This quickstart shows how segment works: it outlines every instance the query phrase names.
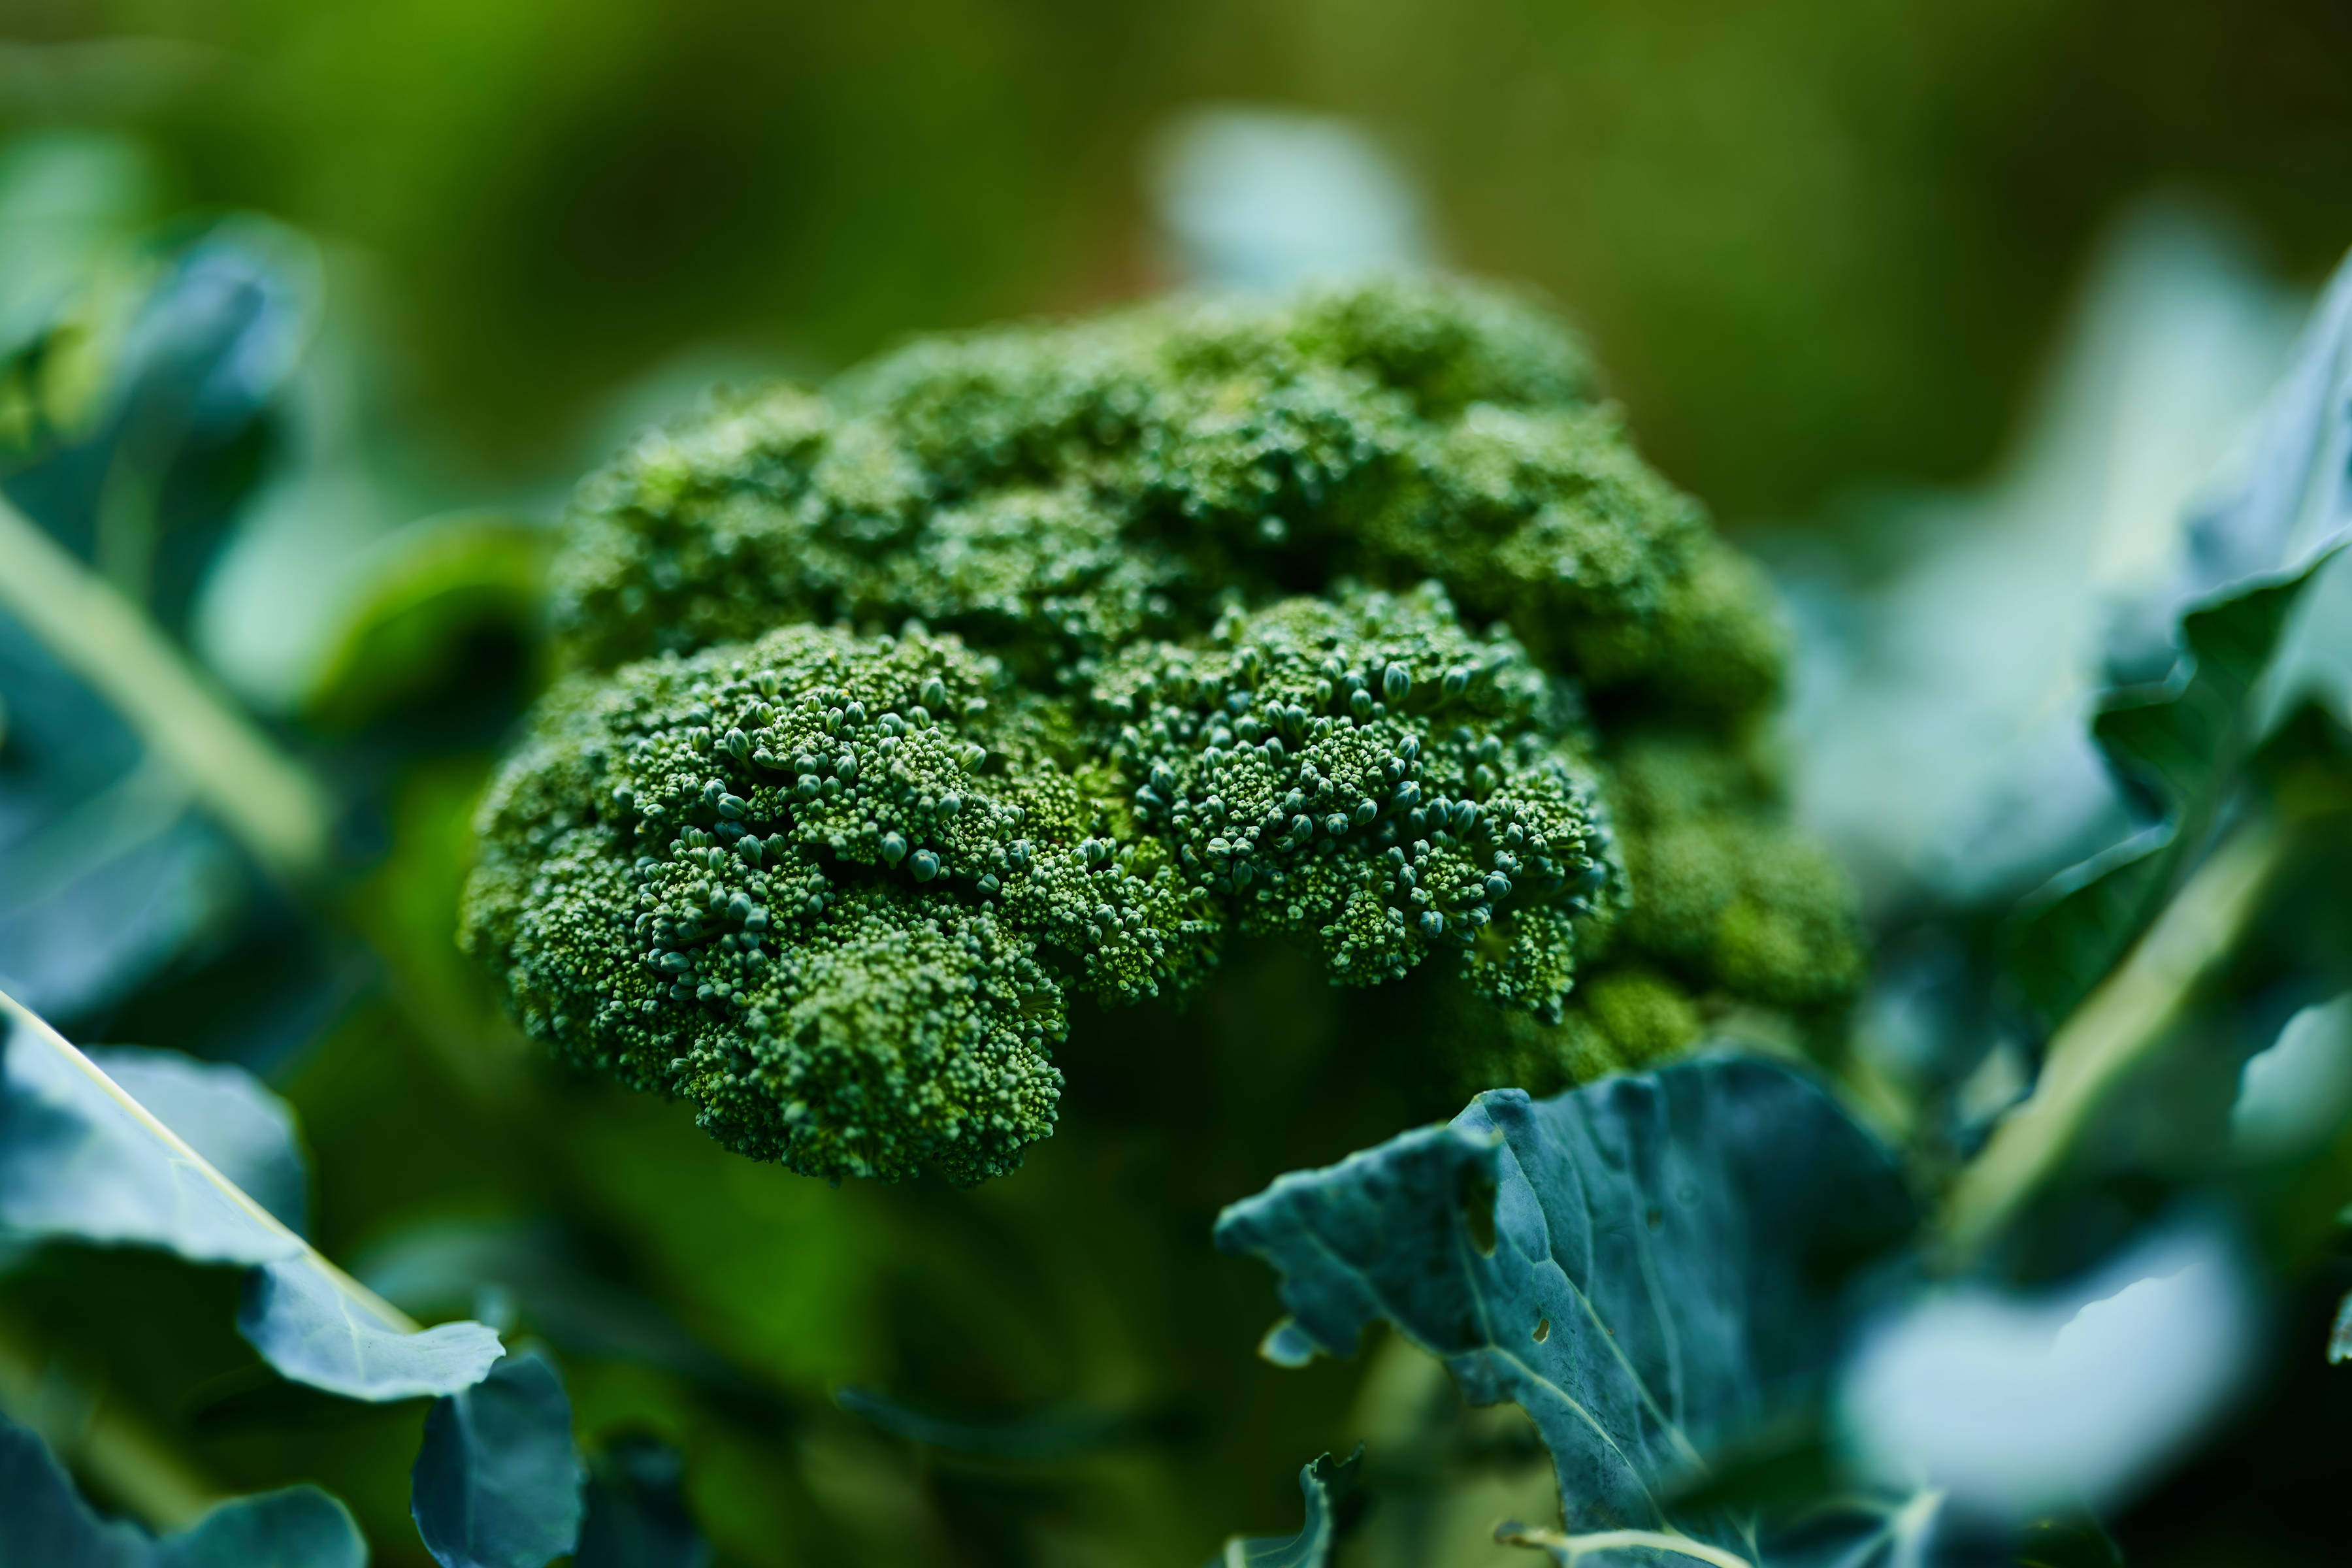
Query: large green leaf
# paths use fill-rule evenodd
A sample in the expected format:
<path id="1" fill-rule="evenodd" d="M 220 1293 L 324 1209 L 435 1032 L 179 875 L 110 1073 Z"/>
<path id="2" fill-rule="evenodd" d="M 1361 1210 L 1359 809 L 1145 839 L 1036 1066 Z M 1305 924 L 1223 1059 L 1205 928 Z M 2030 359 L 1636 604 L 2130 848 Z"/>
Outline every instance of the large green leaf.
<path id="1" fill-rule="evenodd" d="M 2254 696 L 2296 602 L 2317 574 L 2324 557 L 2284 576 L 2231 589 L 2181 617 L 2179 665 L 2165 683 L 2112 690 L 2093 721 L 2094 734 L 2117 773 L 2161 813 L 2158 822 L 2052 880 L 2021 912 L 2011 932 L 2011 971 L 2027 1002 L 2051 1025 L 2071 1013 L 2148 927 L 2174 889 L 2186 858 L 2202 843 L 2260 738 Z"/>
<path id="2" fill-rule="evenodd" d="M 205 1062 L 174 1050 L 135 1047 L 93 1047 L 85 1055 L 114 1082 L 182 1137 L 227 1179 L 299 1235 L 307 1230 L 308 1175 L 291 1110 L 250 1072 L 233 1063 Z"/>
<path id="3" fill-rule="evenodd" d="M 2263 734 L 2264 683 L 2294 611 L 2328 562 L 2352 536 L 2352 264 L 2346 265 L 2323 300 L 2231 481 L 2190 521 L 2188 563 L 2161 602 L 2179 616 L 2169 648 L 2119 646 L 2110 656 L 2118 667 L 2159 669 L 2161 678 L 2111 689 L 2093 720 L 2094 735 L 2118 777 L 2151 811 L 2152 826 L 2056 878 L 2021 910 L 2012 928 L 2011 971 L 2025 1001 L 2053 1026 L 2083 1000 L 2147 929 L 2224 809 Z"/>
<path id="4" fill-rule="evenodd" d="M 282 1206 L 291 1206 L 304 1179 L 289 1112 L 253 1079 L 234 1068 L 162 1068 L 146 1054 L 131 1056 L 132 1081 L 165 1089 L 164 1103 L 192 1120 L 184 1135 L 22 1005 L 0 991 L 0 1234 L 158 1247 L 194 1262 L 252 1265 L 237 1326 L 250 1343 L 285 1376 L 344 1396 L 376 1401 L 454 1394 L 483 1377 L 501 1353 L 498 1336 L 479 1323 L 457 1322 L 425 1330 L 348 1277 L 224 1172 L 212 1155 L 225 1155 L 242 1175 L 259 1175 Z"/>
<path id="5" fill-rule="evenodd" d="M 29 1013 L 13 1012 L 0 996 L 0 1227 L 26 1236 L 68 1237 L 105 1245 L 136 1245 L 165 1248 L 193 1261 L 256 1264 L 301 1258 L 307 1251 L 299 1237 L 224 1177 L 187 1142 L 165 1132 L 150 1113 L 86 1057 L 47 1035 Z M 247 1093 L 258 1100 L 267 1095 L 248 1079 Z"/>
<path id="6" fill-rule="evenodd" d="M 1655 1550 L 1667 1538 L 1704 1542 L 1718 1562 L 1762 1556 L 1759 1521 L 1717 1510 L 1686 1518 L 1673 1500 L 1705 1479 L 1714 1456 L 1811 1396 L 1839 1342 L 1841 1285 L 1852 1268 L 1902 1243 L 1912 1232 L 1915 1208 L 1890 1154 L 1808 1077 L 1777 1062 L 1718 1053 L 1535 1102 L 1518 1089 L 1483 1094 L 1449 1124 L 1416 1130 L 1324 1170 L 1291 1173 L 1220 1216 L 1218 1246 L 1263 1257 L 1278 1270 L 1291 1320 L 1268 1339 L 1276 1359 L 1350 1352 L 1366 1324 L 1383 1320 L 1445 1362 L 1473 1404 L 1516 1401 L 1530 1413 L 1555 1458 L 1569 1536 L 1606 1538 L 1595 1550 Z M 1902 1507 L 1892 1499 L 1841 1539 L 1885 1538 Z"/>

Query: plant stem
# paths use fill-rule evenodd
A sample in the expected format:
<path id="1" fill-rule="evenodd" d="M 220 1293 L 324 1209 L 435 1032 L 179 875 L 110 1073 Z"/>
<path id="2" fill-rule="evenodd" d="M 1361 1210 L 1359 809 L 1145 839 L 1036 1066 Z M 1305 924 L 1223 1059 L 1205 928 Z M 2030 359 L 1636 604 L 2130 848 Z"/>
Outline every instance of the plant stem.
<path id="1" fill-rule="evenodd" d="M 1972 1257 L 2003 1229 L 2071 1152 L 2088 1120 L 2106 1097 L 2158 1048 L 2179 1021 L 2203 983 L 2231 955 L 2273 879 L 2283 869 L 2296 835 L 2274 816 L 2265 815 L 2242 824 L 2193 874 L 2118 967 L 2078 1006 L 2052 1037 L 2034 1093 L 2003 1120 L 1977 1158 L 1960 1173 L 1947 1205 L 1944 1226 L 1948 1244 L 1958 1259 Z"/>
<path id="2" fill-rule="evenodd" d="M 59 1054 L 131 1118 L 145 1131 L 171 1150 L 175 1160 L 186 1165 L 243 1211 L 256 1224 L 275 1236 L 347 1298 L 397 1332 L 418 1332 L 422 1325 L 341 1269 L 220 1172 L 38 1016 L 0 990 L 0 1014 L 13 1019 L 17 1028 L 8 1037 L 11 1042 L 29 1037 Z"/>
<path id="3" fill-rule="evenodd" d="M 331 814 L 328 800 L 309 773 L 281 752 L 252 721 L 211 689 L 138 607 L 63 549 L 8 502 L 0 499 L 0 605 L 21 621 L 46 647 L 118 711 L 149 748 L 181 771 L 212 815 L 281 879 L 299 886 L 317 876 L 326 864 L 331 842 Z"/>
<path id="4" fill-rule="evenodd" d="M 1496 1533 L 1500 1543 L 1528 1546 L 1549 1551 L 1559 1563 L 1573 1564 L 1584 1555 L 1618 1551 L 1644 1549 L 1712 1564 L 1716 1568 L 1755 1568 L 1748 1558 L 1675 1532 L 1629 1529 L 1572 1535 L 1551 1530 L 1520 1527 Z"/>
<path id="5" fill-rule="evenodd" d="M 0 1407 L 21 1425 L 40 1434 L 64 1461 L 111 1502 L 123 1508 L 160 1532 L 185 1528 L 226 1496 L 140 1419 L 100 1394 L 77 1386 L 22 1343 L 6 1326 L 0 1326 Z"/>

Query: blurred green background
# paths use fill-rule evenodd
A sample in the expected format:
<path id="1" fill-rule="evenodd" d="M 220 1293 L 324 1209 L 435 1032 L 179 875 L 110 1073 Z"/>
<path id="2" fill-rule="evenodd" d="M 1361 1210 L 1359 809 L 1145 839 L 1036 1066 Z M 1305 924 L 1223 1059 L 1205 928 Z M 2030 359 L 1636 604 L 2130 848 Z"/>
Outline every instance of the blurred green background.
<path id="1" fill-rule="evenodd" d="M 2342 250 L 2352 171 L 2352 13 L 2328 0 L 2021 0 L 1767 4 L 1759 0 L 1393 0 L 1115 5 L 933 0 L 845 7 L 698 0 L 401 0 L 365 5 L 11 2 L 0 110 L 14 126 L 99 123 L 130 129 L 155 152 L 167 202 L 263 210 L 367 258 L 402 413 L 487 477 L 533 479 L 575 461 L 582 427 L 612 389 L 692 350 L 726 348 L 810 371 L 838 365 L 907 332 L 1122 299 L 1166 279 L 1141 176 L 1148 145 L 1173 110 L 1213 100 L 1302 106 L 1357 117 L 1426 191 L 1447 259 L 1547 287 L 1587 326 L 1655 458 L 1731 518 L 1797 509 L 1856 477 L 1969 475 L 1994 452 L 2094 236 L 2126 204 L 2156 188 L 2189 193 L 2242 222 L 2281 273 L 2314 281 Z"/>
<path id="2" fill-rule="evenodd" d="M 253 1065 L 296 1104 L 312 1148 L 320 1246 L 425 1316 L 483 1311 L 485 1289 L 562 1354 L 586 1446 L 647 1426 L 685 1451 L 690 1500 L 725 1563 L 1199 1563 L 1227 1531 L 1292 1528 L 1298 1463 L 1369 1434 L 1411 1454 L 1465 1562 L 1523 1560 L 1483 1540 L 1494 1514 L 1542 1506 L 1549 1474 L 1521 1426 L 1466 1420 L 1410 1356 L 1283 1373 L 1249 1354 L 1276 1308 L 1264 1269 L 1208 1250 L 1217 1205 L 1460 1103 L 1378 1052 L 1382 1021 L 1275 951 L 1247 955 L 1210 1007 L 1076 1023 L 1064 1129 L 1016 1176 L 978 1190 L 827 1188 L 728 1156 L 671 1108 L 556 1071 L 521 1046 L 450 940 L 475 793 L 536 681 L 536 574 L 566 485 L 629 431 L 724 374 L 822 375 L 913 332 L 1105 305 L 1202 274 L 1171 184 L 1171 129 L 1217 103 L 1341 116 L 1400 170 L 1438 260 L 1540 286 L 1588 332 L 1648 455 L 1733 526 L 1819 533 L 1847 564 L 1872 557 L 1863 490 L 1973 484 L 2015 454 L 2102 255 L 2153 198 L 2242 315 L 2207 423 L 2236 416 L 2273 374 L 2285 298 L 2326 274 L 2352 231 L 2352 11 L 2337 2 L 1686 0 L 803 5 L 691 0 L 219 0 L 208 5 L 5 0 L 0 26 L 0 483 L 38 523 L 149 607 L 334 795 L 334 874 L 289 893 L 141 761 L 138 745 L 0 619 L 0 973 L 78 1038 L 169 1046 Z M 136 1510 L 312 1477 L 352 1501 L 386 1564 L 423 1562 L 404 1512 L 417 1411 L 347 1407 L 274 1383 L 232 1334 L 232 1280 L 136 1255 L 58 1249 L 0 1271 L 0 1403 L 43 1427 L 100 1500 Z M 157 452 L 142 452 L 136 387 L 189 385 Z M 2075 505 L 2064 486 L 2008 511 L 2001 552 Z M 126 530 L 110 474 L 152 475 L 146 521 Z M 2131 381 L 2131 356 L 2093 355 L 2074 402 Z M 876 1419 L 835 1407 L 844 1384 L 900 1401 Z M 2105 455 L 2109 425 L 2087 418 L 2067 449 Z M 904 1440 L 931 1416 L 964 1422 L 947 1442 Z M 2164 369 L 2195 382 L 2193 342 Z"/>

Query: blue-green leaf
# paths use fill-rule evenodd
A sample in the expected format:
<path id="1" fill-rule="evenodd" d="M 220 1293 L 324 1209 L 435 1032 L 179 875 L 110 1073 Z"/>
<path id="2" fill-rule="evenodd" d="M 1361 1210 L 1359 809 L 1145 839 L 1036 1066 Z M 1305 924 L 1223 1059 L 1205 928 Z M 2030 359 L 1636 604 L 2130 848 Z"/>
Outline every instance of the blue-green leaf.
<path id="1" fill-rule="evenodd" d="M 486 628 L 505 628 L 527 642 L 537 633 L 553 534 L 543 526 L 497 512 L 469 511 L 429 517 L 398 529 L 371 546 L 346 607 L 329 632 L 301 697 L 302 711 L 314 722 L 337 731 L 352 730 L 432 697 L 447 680 L 467 679 L 474 642 Z"/>
<path id="2" fill-rule="evenodd" d="M 169 630 L 178 632 L 257 474 L 242 446 L 250 444 L 309 342 L 321 300 L 319 256 L 302 235 L 257 217 L 236 215 L 221 220 L 173 250 L 154 274 L 153 284 L 113 335 L 100 373 L 104 389 L 82 419 L 40 431 L 37 454 L 5 475 L 5 493 L 66 548 L 91 563 Z"/>
<path id="3" fill-rule="evenodd" d="M 2259 740 L 2254 696 L 2293 608 L 2322 564 L 2315 561 L 2286 575 L 2234 587 L 2184 615 L 2180 623 L 2181 661 L 2165 682 L 2109 691 L 2093 722 L 2093 733 L 2118 776 L 2160 813 L 2157 823 L 2054 879 L 2021 909 L 2011 936 L 2011 970 L 2023 995 L 2049 1025 L 2064 1017 L 2118 962 L 2161 910 L 2189 854 L 2203 840 Z"/>
<path id="4" fill-rule="evenodd" d="M 136 1110 L 112 1091 L 110 1081 L 33 1037 L 24 1014 L 0 1014 L 0 1227 L 34 1236 L 74 1237 L 90 1242 L 162 1247 L 193 1261 L 257 1264 L 298 1257 L 304 1251 L 299 1237 L 242 1204 L 193 1162 L 143 1126 Z"/>
<path id="5" fill-rule="evenodd" d="M 2177 605 L 2245 584 L 2250 579 L 2307 566 L 2342 542 L 2352 521 L 2352 258 L 2339 268 L 2304 330 L 2289 369 L 2266 402 L 2258 427 L 2230 478 L 2189 518 L 2189 557 L 2172 595 Z"/>
<path id="6" fill-rule="evenodd" d="M 352 1398 L 384 1400 L 450 1394 L 484 1375 L 501 1351 L 495 1334 L 478 1323 L 453 1323 L 418 1332 L 394 1309 L 343 1275 L 99 1066 L 4 992 L 0 996 L 0 1229 L 30 1236 L 161 1247 L 193 1261 L 253 1264 L 239 1317 L 239 1330 L 283 1375 Z M 286 1194 L 301 1176 L 287 1113 L 229 1069 L 168 1068 L 172 1088 L 213 1145 Z M 160 1065 L 142 1052 L 132 1075 L 154 1078 Z"/>
<path id="7" fill-rule="evenodd" d="M 84 1053 L 123 1089 L 184 1140 L 233 1183 L 298 1234 L 307 1229 L 307 1173 L 291 1110 L 247 1070 L 233 1064 L 204 1062 L 178 1052 L 153 1047 L 94 1047 Z"/>
<path id="8" fill-rule="evenodd" d="M 346 1397 L 377 1402 L 452 1394 L 480 1381 L 499 1360 L 503 1349 L 496 1333 L 478 1322 L 457 1321 L 410 1333 L 386 1322 L 302 1260 L 256 1268 L 247 1277 L 238 1318 L 238 1331 L 284 1377 Z"/>
<path id="9" fill-rule="evenodd" d="M 1300 1485 L 1306 1506 L 1305 1524 L 1296 1535 L 1282 1537 L 1232 1537 L 1210 1568 L 1326 1568 L 1341 1528 L 1341 1510 L 1360 1483 L 1362 1454 L 1361 1446 L 1343 1462 L 1327 1453 L 1301 1469 Z"/>
<path id="10" fill-rule="evenodd" d="M 2025 999 L 2052 1025 L 2074 1009 L 2148 926 L 2238 783 L 2265 721 L 2263 686 L 2295 605 L 2352 535 L 2352 263 L 2347 263 L 2315 312 L 2288 374 L 2273 395 L 2233 481 L 2190 520 L 2189 564 L 2160 604 L 2179 617 L 2173 646 L 2153 657 L 2144 648 L 2118 648 L 2114 664 L 2158 675 L 2108 690 L 2093 722 L 2094 735 L 2118 779 L 2151 810 L 2151 826 L 2052 880 L 2021 912 L 2012 931 L 2011 970 Z M 2142 619 L 2164 620 L 2162 608 Z"/>
<path id="11" fill-rule="evenodd" d="M 68 1478 L 39 1437 L 0 1416 L 0 1568 L 143 1568 L 150 1546 L 144 1534 L 130 1524 L 100 1521 L 76 1492 Z"/>
<path id="12" fill-rule="evenodd" d="M 0 1568 L 366 1568 L 368 1549 L 350 1514 L 339 1500 L 314 1487 L 303 1486 L 233 1500 L 217 1506 L 186 1530 L 155 1542 L 133 1524 L 100 1519 L 75 1489 L 68 1475 L 38 1436 L 0 1416 Z"/>
<path id="13" fill-rule="evenodd" d="M 172 770 L 150 760 L 131 729 L 21 622 L 0 609 L 0 697 L 7 706 L 0 770 L 0 985 L 49 1016 L 79 1018 L 101 1012 L 232 924 L 247 901 L 248 879 L 232 847 L 194 806 L 188 785 Z"/>
<path id="14" fill-rule="evenodd" d="M 1483 1094 L 1450 1124 L 1413 1131 L 1324 1170 L 1291 1173 L 1220 1216 L 1217 1245 L 1265 1258 L 1279 1272 L 1294 1339 L 1332 1354 L 1349 1353 L 1365 1324 L 1383 1320 L 1445 1362 L 1473 1404 L 1514 1400 L 1528 1410 L 1553 1455 L 1570 1533 L 1682 1531 L 1727 1549 L 1753 1550 L 1744 1521 L 1675 1517 L 1670 1500 L 1719 1450 L 1814 1392 L 1838 1343 L 1840 1280 L 1849 1268 L 1911 1235 L 1914 1208 L 1891 1155 L 1812 1081 L 1785 1065 L 1713 1054 L 1535 1102 L 1517 1089 Z"/>
<path id="15" fill-rule="evenodd" d="M 535 1350 L 503 1359 L 475 1386 L 437 1401 L 427 1417 L 423 1446 L 413 1474 L 412 1512 L 426 1547 L 443 1568 L 537 1568 L 575 1547 L 581 1534 L 584 1473 L 572 1436 L 571 1408 L 553 1364 Z"/>
<path id="16" fill-rule="evenodd" d="M 676 1449 L 650 1436 L 628 1436 L 613 1441 L 592 1463 L 574 1568 L 707 1568 L 712 1553 L 690 1516 L 683 1493 L 683 1463 Z"/>
<path id="17" fill-rule="evenodd" d="M 313 1486 L 301 1486 L 236 1500 L 213 1510 L 187 1530 L 157 1542 L 152 1561 L 154 1568 L 365 1568 L 369 1556 L 366 1544 L 346 1507 L 340 1500 Z"/>

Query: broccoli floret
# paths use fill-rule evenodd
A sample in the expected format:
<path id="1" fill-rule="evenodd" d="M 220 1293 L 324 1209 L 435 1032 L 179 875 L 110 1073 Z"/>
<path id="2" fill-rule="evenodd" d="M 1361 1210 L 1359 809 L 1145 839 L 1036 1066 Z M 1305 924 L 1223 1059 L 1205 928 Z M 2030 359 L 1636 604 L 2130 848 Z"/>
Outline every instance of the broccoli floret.
<path id="1" fill-rule="evenodd" d="M 1464 953 L 1479 988 L 1496 1000 L 1553 1015 L 1568 992 L 1574 915 L 1608 882 L 1607 837 L 1591 782 L 1565 749 L 1568 716 L 1547 679 L 1507 637 L 1483 641 L 1464 632 L 1441 590 L 1432 584 L 1403 596 L 1342 586 L 1333 600 L 1294 598 L 1251 616 L 1228 615 L 1199 647 L 1162 643 L 1132 648 L 1105 664 L 1090 704 L 1116 731 L 1108 752 L 1129 787 L 1137 827 L 1165 843 L 1189 885 L 1224 901 L 1244 933 L 1284 933 L 1314 940 L 1337 982 L 1367 984 L 1404 974 L 1434 950 Z"/>
<path id="2" fill-rule="evenodd" d="M 1053 741 L 995 662 L 920 632 L 877 639 L 795 626 L 744 647 L 635 664 L 610 679 L 572 677 L 544 703 L 532 741 L 504 771 L 481 811 L 482 861 L 469 889 L 464 940 L 502 967 L 524 1026 L 581 1061 L 696 1101 L 707 1128 L 741 1151 L 820 1173 L 901 1174 L 928 1166 L 971 1180 L 1007 1167 L 1023 1145 L 1050 1130 L 1060 1080 L 1045 1052 L 1063 1032 L 1062 991 L 1034 956 L 1034 943 L 982 905 L 899 891 L 985 876 L 1032 833 L 1070 841 L 1072 801 L 1055 783 Z"/>
<path id="3" fill-rule="evenodd" d="M 1624 933 L 1629 942 L 1692 984 L 1802 1015 L 1837 1006 L 1857 987 L 1863 972 L 1851 889 L 1825 850 L 1797 834 L 1777 815 L 1770 779 L 1752 757 L 1695 735 L 1638 735 L 1616 754 L 1612 798 L 1623 835 L 1630 895 Z"/>
<path id="4" fill-rule="evenodd" d="M 1706 994 L 1811 1007 L 1851 981 L 1852 948 L 1834 879 L 1773 817 L 1766 781 L 1696 785 L 1618 742 L 1616 714 L 1677 738 L 1698 771 L 1733 769 L 1779 677 L 1778 635 L 1759 578 L 1631 448 L 1569 337 L 1508 295 L 1425 280 L 1355 285 L 1273 304 L 1194 302 L 915 344 L 815 394 L 781 388 L 721 399 L 699 420 L 646 438 L 581 489 L 558 571 L 556 616 L 566 676 L 486 800 L 462 940 L 501 974 L 525 1029 L 578 1060 L 694 1102 L 703 1125 L 731 1146 L 811 1174 L 985 1178 L 1053 1128 L 1067 1002 L 1182 997 L 1213 973 L 1230 936 L 1275 934 L 1313 946 L 1335 984 L 1376 985 L 1439 960 L 1486 1054 L 1580 1074 L 1686 1044 Z"/>
<path id="5" fill-rule="evenodd" d="M 1570 984 L 1572 917 L 1611 877 L 1592 787 L 1560 745 L 1549 683 L 1509 640 L 1470 637 L 1434 587 L 1404 596 L 1352 589 L 1226 616 L 1200 645 L 1136 644 L 1074 704 L 1024 691 L 997 660 L 917 627 L 877 637 L 803 626 L 683 658 L 669 655 L 563 683 L 487 802 L 466 930 L 468 945 L 504 967 L 525 1026 L 582 1061 L 696 1101 L 706 1127 L 736 1148 L 812 1173 L 991 1175 L 1052 1127 L 1059 1079 L 1045 1053 L 1061 1036 L 1067 988 L 1109 1002 L 1182 994 L 1212 971 L 1227 930 L 1289 931 L 1319 940 L 1335 981 L 1370 984 L 1452 952 L 1493 998 L 1556 1016 Z"/>
<path id="6" fill-rule="evenodd" d="M 848 377 L 824 398 L 786 387 L 723 399 L 701 422 L 647 437 L 582 490 L 558 578 L 556 624 L 571 658 L 593 666 L 751 637 L 785 620 L 891 625 L 911 614 L 954 630 L 1034 676 L 1073 676 L 1137 635 L 1199 636 L 1234 595 L 1250 604 L 1349 578 L 1396 589 L 1436 578 L 1474 624 L 1503 617 L 1537 658 L 1600 690 L 1640 686 L 1645 702 L 1721 712 L 1750 711 L 1771 700 L 1780 662 L 1779 635 L 1756 574 L 1709 531 L 1701 510 L 1640 461 L 1612 407 L 1592 400 L 1584 358 L 1554 321 L 1507 295 L 1459 284 L 1402 281 L 1317 291 L 1286 304 L 1172 303 L 1059 327 L 1019 328 L 919 343 Z"/>
<path id="7" fill-rule="evenodd" d="M 1507 1013 L 1488 1019 L 1457 1009 L 1447 1021 L 1462 1034 L 1460 1075 L 1474 1084 L 1484 1079 L 1545 1094 L 1617 1071 L 1634 1070 L 1674 1056 L 1699 1041 L 1706 1031 L 1701 1006 L 1689 989 L 1665 974 L 1638 963 L 1602 967 L 1584 978 L 1559 1018 L 1549 1022 L 1523 1013 Z"/>

